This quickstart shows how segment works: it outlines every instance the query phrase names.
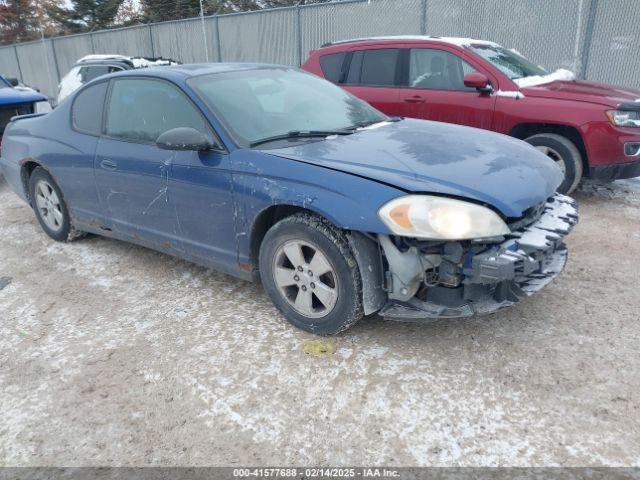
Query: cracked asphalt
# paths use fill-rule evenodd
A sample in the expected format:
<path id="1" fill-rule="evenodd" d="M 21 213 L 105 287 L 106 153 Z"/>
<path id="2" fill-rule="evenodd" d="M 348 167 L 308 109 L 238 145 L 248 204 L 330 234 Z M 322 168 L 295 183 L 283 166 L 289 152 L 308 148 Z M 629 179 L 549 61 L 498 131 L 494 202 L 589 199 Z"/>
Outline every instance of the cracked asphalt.
<path id="1" fill-rule="evenodd" d="M 0 181 L 0 276 L 11 281 L 0 292 L 0 466 L 285 465 L 599 466 L 604 465 L 640 465 L 640 273 L 640 197 L 620 186 L 588 188 L 576 195 L 581 207 L 581 222 L 569 238 L 570 259 L 565 273 L 546 290 L 511 309 L 489 317 L 447 321 L 427 325 L 401 324 L 370 317 L 318 349 L 317 338 L 297 330 L 283 321 L 260 287 L 146 249 L 94 236 L 67 245 L 53 242 L 41 232 L 31 211 Z"/>

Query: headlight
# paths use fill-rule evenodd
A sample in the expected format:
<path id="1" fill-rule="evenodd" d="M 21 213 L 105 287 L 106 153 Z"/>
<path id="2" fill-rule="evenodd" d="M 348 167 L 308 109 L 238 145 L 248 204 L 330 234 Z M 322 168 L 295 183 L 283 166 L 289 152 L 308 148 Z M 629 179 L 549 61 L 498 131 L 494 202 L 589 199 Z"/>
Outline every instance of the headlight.
<path id="1" fill-rule="evenodd" d="M 442 240 L 459 240 L 491 237 L 504 235 L 510 233 L 510 229 L 496 213 L 488 208 L 472 203 L 444 197 L 421 195 L 408 195 L 390 201 L 379 210 L 378 215 L 394 234 L 398 235 L 425 239 Z"/>
<path id="2" fill-rule="evenodd" d="M 640 127 L 640 111 L 629 111 L 611 110 L 606 112 L 607 115 L 610 121 L 614 126 L 629 127 Z"/>

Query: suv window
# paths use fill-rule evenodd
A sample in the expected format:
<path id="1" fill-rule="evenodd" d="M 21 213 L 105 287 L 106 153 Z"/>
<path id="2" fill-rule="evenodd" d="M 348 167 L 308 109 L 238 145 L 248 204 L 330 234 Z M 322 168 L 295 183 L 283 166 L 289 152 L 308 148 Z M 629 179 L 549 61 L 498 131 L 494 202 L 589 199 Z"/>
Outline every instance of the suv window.
<path id="1" fill-rule="evenodd" d="M 108 82 L 102 82 L 95 85 L 90 86 L 78 94 L 75 99 L 72 108 L 72 121 L 75 128 L 83 132 L 95 135 L 100 135 L 102 128 L 103 108 Z"/>
<path id="2" fill-rule="evenodd" d="M 83 84 L 88 82 L 103 75 L 110 73 L 121 71 L 124 69 L 118 66 L 108 65 L 92 65 L 90 66 L 86 66 L 80 67 L 80 73 L 81 79 Z"/>
<path id="3" fill-rule="evenodd" d="M 373 50 L 362 50 L 353 52 L 353 54 L 346 83 L 360 85 L 385 86 L 391 86 L 395 85 L 397 62 L 398 64 L 399 49 L 377 49 Z"/>
<path id="4" fill-rule="evenodd" d="M 114 79 L 109 102 L 106 129 L 106 133 L 110 136 L 138 142 L 152 143 L 163 133 L 171 129 L 179 127 L 191 127 L 205 134 L 209 132 L 204 119 L 200 113 L 190 101 L 175 87 L 163 81 L 142 79 Z"/>
<path id="5" fill-rule="evenodd" d="M 347 52 L 340 52 L 338 53 L 328 54 L 320 56 L 319 60 L 324 77 L 328 80 L 334 83 L 339 83 L 342 72 L 342 66 Z"/>
<path id="6" fill-rule="evenodd" d="M 456 55 L 443 50 L 435 49 L 419 48 L 410 50 L 409 78 L 408 85 L 413 88 L 437 90 L 462 91 L 475 91 L 475 89 L 465 87 L 463 79 L 465 74 L 476 71 L 473 67 Z"/>

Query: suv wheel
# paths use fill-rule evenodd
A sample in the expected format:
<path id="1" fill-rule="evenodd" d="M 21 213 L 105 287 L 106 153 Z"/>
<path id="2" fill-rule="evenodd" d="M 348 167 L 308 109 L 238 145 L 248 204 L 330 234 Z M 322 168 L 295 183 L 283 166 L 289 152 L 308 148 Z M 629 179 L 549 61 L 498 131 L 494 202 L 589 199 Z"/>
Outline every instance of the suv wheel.
<path id="1" fill-rule="evenodd" d="M 558 188 L 558 192 L 565 194 L 569 194 L 578 186 L 583 174 L 583 166 L 582 157 L 578 149 L 573 142 L 561 135 L 549 133 L 544 133 L 528 137 L 525 141 L 534 146 L 543 153 L 556 162 L 561 169 L 564 175 L 564 180 Z"/>
<path id="2" fill-rule="evenodd" d="M 280 221 L 267 232 L 261 246 L 259 259 L 261 279 L 266 292 L 275 305 L 291 324 L 308 332 L 325 335 L 335 334 L 347 329 L 363 316 L 361 279 L 357 264 L 343 232 L 319 217 L 308 214 L 297 214 Z"/>

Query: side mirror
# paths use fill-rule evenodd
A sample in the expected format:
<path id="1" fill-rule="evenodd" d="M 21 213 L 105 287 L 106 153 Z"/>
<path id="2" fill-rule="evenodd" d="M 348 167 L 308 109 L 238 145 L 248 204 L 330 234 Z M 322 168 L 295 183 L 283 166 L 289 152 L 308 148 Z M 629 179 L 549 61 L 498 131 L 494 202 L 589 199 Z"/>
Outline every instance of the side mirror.
<path id="1" fill-rule="evenodd" d="M 160 135 L 156 141 L 156 146 L 161 149 L 166 150 L 191 151 L 204 151 L 212 149 L 215 145 L 212 141 L 199 131 L 190 127 L 179 127 L 167 131 Z"/>
<path id="2" fill-rule="evenodd" d="M 18 86 L 19 84 L 19 80 L 16 78 L 7 78 L 8 82 L 14 87 Z"/>
<path id="3" fill-rule="evenodd" d="M 473 88 L 477 90 L 481 93 L 490 93 L 493 89 L 489 81 L 488 77 L 481 73 L 477 72 L 470 72 L 464 76 L 463 82 L 466 87 Z"/>

